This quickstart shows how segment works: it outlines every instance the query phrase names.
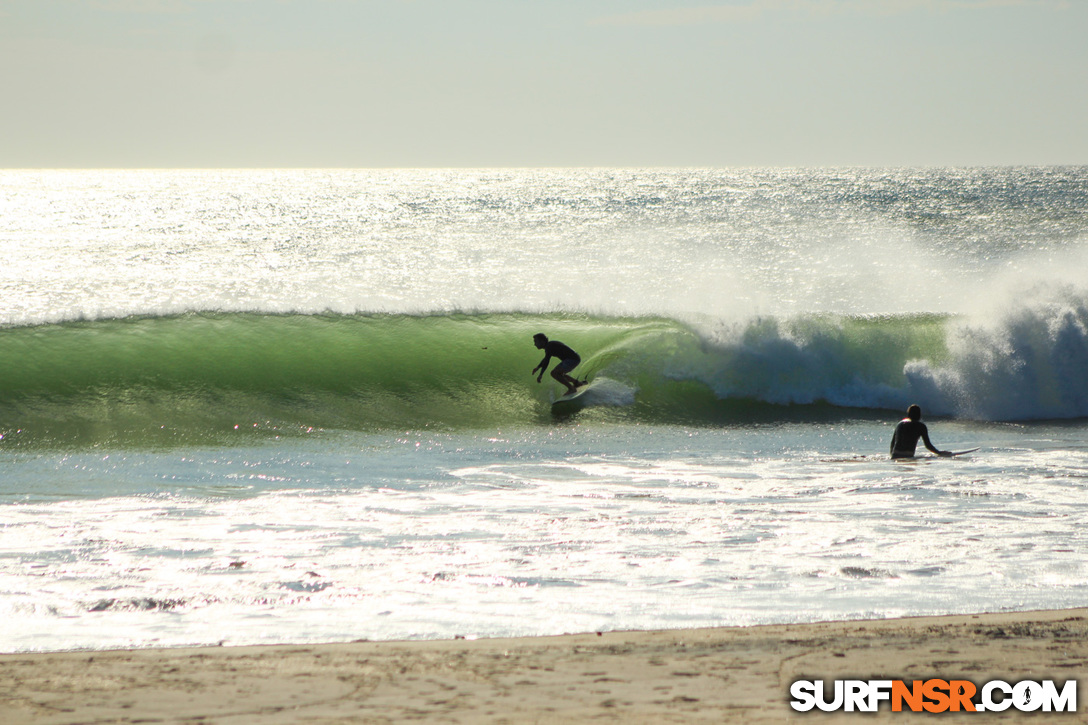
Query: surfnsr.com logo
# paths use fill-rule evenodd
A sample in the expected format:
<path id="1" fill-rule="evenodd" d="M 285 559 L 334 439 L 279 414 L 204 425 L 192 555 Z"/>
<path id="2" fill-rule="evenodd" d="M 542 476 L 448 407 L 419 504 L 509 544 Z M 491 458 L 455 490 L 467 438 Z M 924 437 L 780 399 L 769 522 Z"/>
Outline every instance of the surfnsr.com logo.
<path id="1" fill-rule="evenodd" d="M 806 712 L 816 709 L 827 712 L 842 710 L 846 712 L 877 712 L 883 702 L 889 703 L 892 712 L 908 711 L 937 713 L 948 712 L 1001 712 L 1012 708 L 1021 712 L 1077 712 L 1077 680 L 1068 680 L 1060 687 L 1052 680 L 1009 682 L 993 680 L 979 687 L 967 680 L 927 679 L 908 682 L 901 680 L 835 680 L 829 694 L 823 680 L 797 680 L 790 686 L 791 706 L 795 711 Z"/>

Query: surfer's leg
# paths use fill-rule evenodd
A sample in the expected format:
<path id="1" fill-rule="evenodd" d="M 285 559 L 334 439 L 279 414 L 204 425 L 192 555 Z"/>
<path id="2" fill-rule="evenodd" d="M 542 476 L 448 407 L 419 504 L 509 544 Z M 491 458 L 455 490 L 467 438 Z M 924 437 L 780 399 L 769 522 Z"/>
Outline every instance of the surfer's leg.
<path id="1" fill-rule="evenodd" d="M 567 393 L 573 393 L 577 388 L 576 382 L 571 377 L 557 367 L 552 371 L 551 375 L 555 380 L 564 385 L 567 389 Z"/>
<path id="2" fill-rule="evenodd" d="M 585 383 L 572 377 L 569 373 L 580 362 L 578 359 L 571 358 L 562 361 L 556 365 L 552 372 L 552 377 L 568 388 L 568 394 L 574 392 L 577 388 Z"/>

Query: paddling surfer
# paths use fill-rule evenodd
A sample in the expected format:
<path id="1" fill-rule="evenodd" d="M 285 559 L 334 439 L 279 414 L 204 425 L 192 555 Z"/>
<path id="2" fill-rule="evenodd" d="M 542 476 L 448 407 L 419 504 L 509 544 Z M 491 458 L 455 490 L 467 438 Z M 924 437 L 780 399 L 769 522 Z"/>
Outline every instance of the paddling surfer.
<path id="1" fill-rule="evenodd" d="M 580 387 L 586 384 L 587 380 L 578 380 L 569 374 L 581 361 L 580 356 L 568 346 L 556 340 L 549 340 L 543 333 L 537 333 L 533 338 L 536 347 L 545 351 L 545 356 L 541 363 L 533 369 L 534 375 L 539 369 L 538 383 L 542 382 L 542 378 L 552 357 L 558 358 L 560 362 L 552 369 L 551 376 L 567 388 L 567 394 L 572 394 Z"/>
<path id="2" fill-rule="evenodd" d="M 907 411 L 907 417 L 900 421 L 896 426 L 890 446 L 891 458 L 913 457 L 920 438 L 927 449 L 939 456 L 949 456 L 950 452 L 938 450 L 930 441 L 926 425 L 921 422 L 921 410 L 919 405 L 911 405 Z"/>

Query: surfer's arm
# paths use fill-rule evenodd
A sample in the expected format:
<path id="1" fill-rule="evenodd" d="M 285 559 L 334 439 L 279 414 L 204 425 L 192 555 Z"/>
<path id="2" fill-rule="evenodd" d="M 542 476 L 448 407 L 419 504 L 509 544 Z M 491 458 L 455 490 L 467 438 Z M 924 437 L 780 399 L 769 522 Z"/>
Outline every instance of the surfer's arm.
<path id="1" fill-rule="evenodd" d="M 549 362 L 551 357 L 551 353 L 546 354 L 544 358 L 540 364 L 534 368 L 532 372 L 535 374 L 539 370 L 538 382 L 542 382 L 542 377 L 547 368 Z"/>
<path id="2" fill-rule="evenodd" d="M 922 440 L 926 448 L 930 451 L 939 456 L 944 456 L 948 455 L 948 452 L 942 451 L 936 448 L 931 442 L 929 438 L 927 429 L 923 426 L 921 436 Z"/>

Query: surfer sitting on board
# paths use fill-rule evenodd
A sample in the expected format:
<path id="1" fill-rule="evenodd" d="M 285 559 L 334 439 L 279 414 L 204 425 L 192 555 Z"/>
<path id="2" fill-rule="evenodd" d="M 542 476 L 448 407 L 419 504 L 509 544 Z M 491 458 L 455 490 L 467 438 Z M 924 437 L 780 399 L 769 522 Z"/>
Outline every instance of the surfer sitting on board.
<path id="1" fill-rule="evenodd" d="M 914 457 L 919 437 L 923 441 L 926 448 L 937 455 L 942 456 L 949 456 L 949 452 L 938 450 L 930 441 L 926 425 L 920 421 L 921 415 L 920 405 L 911 405 L 907 411 L 907 417 L 898 423 L 894 432 L 890 450 L 892 458 Z"/>
<path id="2" fill-rule="evenodd" d="M 542 381 L 542 377 L 552 357 L 558 358 L 559 362 L 551 372 L 551 376 L 560 383 L 567 387 L 567 394 L 573 394 L 578 387 L 585 385 L 587 381 L 574 379 L 569 374 L 581 361 L 579 355 L 568 346 L 556 340 L 549 340 L 543 333 L 537 333 L 533 338 L 536 348 L 545 350 L 545 356 L 541 363 L 533 369 L 533 373 L 541 372 L 537 377 L 538 383 Z"/>

